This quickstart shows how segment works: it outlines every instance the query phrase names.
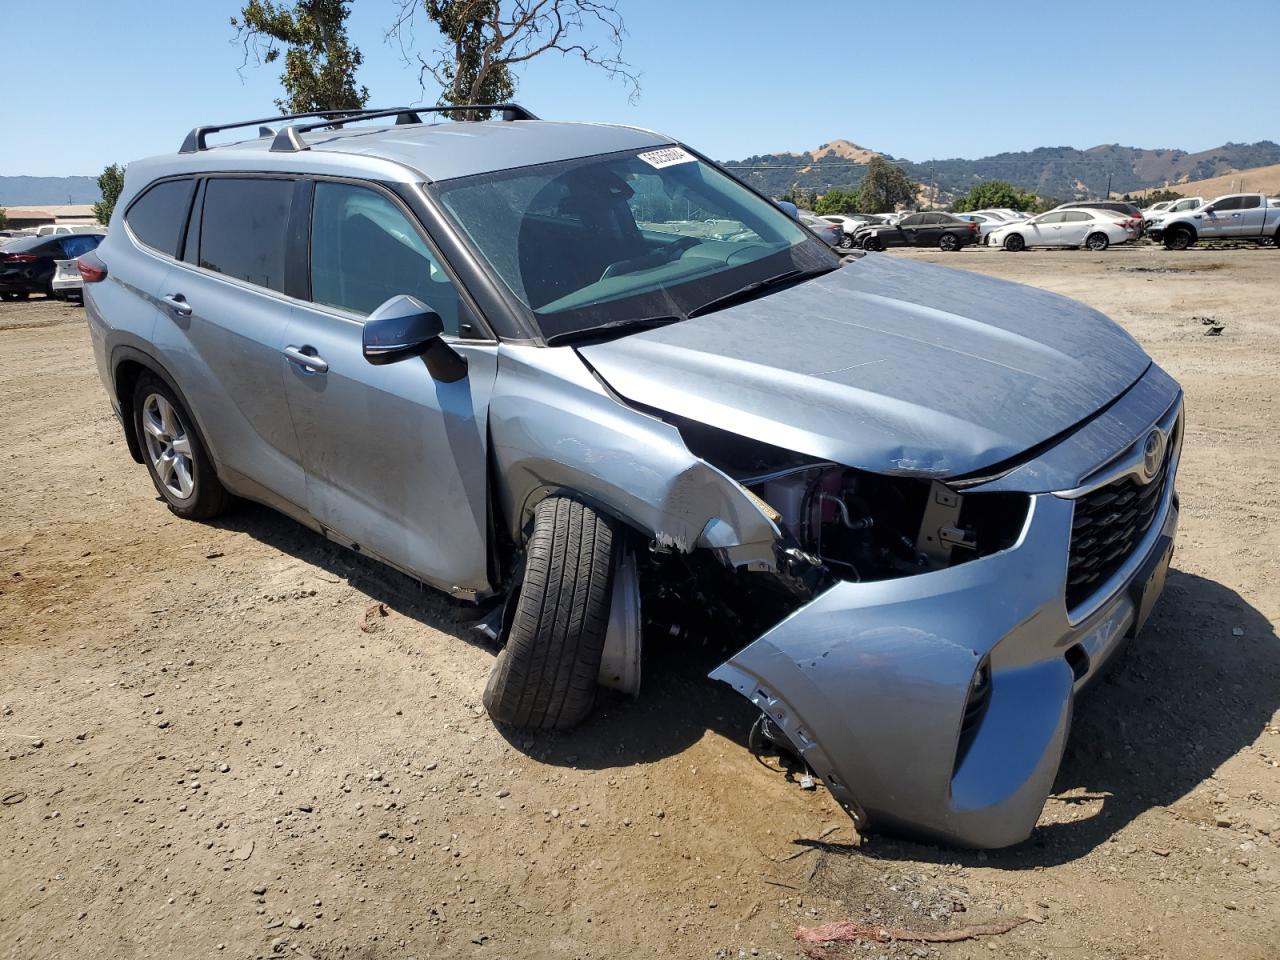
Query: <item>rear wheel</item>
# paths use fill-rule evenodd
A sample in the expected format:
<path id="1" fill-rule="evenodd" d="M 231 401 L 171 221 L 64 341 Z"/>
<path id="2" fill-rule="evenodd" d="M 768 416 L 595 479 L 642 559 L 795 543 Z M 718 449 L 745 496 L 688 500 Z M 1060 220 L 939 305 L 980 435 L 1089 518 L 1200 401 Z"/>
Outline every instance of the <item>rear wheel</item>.
<path id="1" fill-rule="evenodd" d="M 28 299 L 30 295 L 28 291 L 13 291 L 0 294 L 4 301 L 24 301 Z"/>
<path id="2" fill-rule="evenodd" d="M 1192 231 L 1185 227 L 1176 227 L 1164 233 L 1164 244 L 1167 249 L 1180 251 L 1185 250 L 1192 246 L 1196 239 Z"/>
<path id="3" fill-rule="evenodd" d="M 955 235 L 950 233 L 943 233 L 939 239 L 938 245 L 941 250 L 949 252 L 956 251 L 960 248 L 959 238 Z"/>
<path id="4" fill-rule="evenodd" d="M 610 519 L 579 502 L 555 496 L 538 505 L 533 531 L 528 542 L 525 568 L 506 641 L 489 678 L 482 699 L 494 722 L 527 729 L 567 730 L 586 718 L 593 704 L 610 611 L 611 583 L 621 539 Z"/>
<path id="5" fill-rule="evenodd" d="M 1086 248 L 1092 251 L 1102 251 L 1107 249 L 1109 245 L 1109 237 L 1104 233 L 1100 232 L 1096 232 L 1089 235 L 1086 239 L 1085 244 Z"/>
<path id="6" fill-rule="evenodd" d="M 143 450 L 145 463 L 157 490 L 172 512 L 185 519 L 207 520 L 222 512 L 231 498 L 219 481 L 212 464 L 194 427 L 192 418 L 172 389 L 152 374 L 144 373 L 139 378 L 134 390 L 132 409 L 135 429 Z"/>
<path id="7" fill-rule="evenodd" d="M 854 245 L 853 235 L 848 233 L 842 233 L 838 245 L 842 249 L 852 249 Z"/>
<path id="8" fill-rule="evenodd" d="M 1005 249 L 1011 252 L 1019 252 L 1025 249 L 1026 244 L 1024 238 L 1019 234 L 1015 233 L 1009 235 L 1005 240 L 1003 245 Z"/>

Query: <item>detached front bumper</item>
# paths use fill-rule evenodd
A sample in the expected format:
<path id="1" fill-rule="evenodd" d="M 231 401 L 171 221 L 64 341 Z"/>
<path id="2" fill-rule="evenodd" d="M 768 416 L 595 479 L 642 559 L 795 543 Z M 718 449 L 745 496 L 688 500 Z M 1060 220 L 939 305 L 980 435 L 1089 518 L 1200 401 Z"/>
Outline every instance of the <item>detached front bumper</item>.
<path id="1" fill-rule="evenodd" d="M 1074 698 L 1137 628 L 1161 590 L 1178 523 L 1175 477 L 1180 448 L 1171 443 L 1155 516 L 1118 568 L 1086 599 L 1067 609 L 1067 584 L 1076 491 L 1034 494 L 1019 542 L 1002 553 L 930 573 L 888 581 L 837 583 L 717 668 L 710 676 L 731 684 L 776 722 L 846 810 L 878 826 L 963 846 L 997 848 L 1020 842 L 1033 830 L 1059 766 L 1070 725 Z M 984 703 L 970 698 L 978 672 L 985 664 L 991 672 Z M 1171 438 L 1180 433 L 1180 398 L 1161 418 Z"/>

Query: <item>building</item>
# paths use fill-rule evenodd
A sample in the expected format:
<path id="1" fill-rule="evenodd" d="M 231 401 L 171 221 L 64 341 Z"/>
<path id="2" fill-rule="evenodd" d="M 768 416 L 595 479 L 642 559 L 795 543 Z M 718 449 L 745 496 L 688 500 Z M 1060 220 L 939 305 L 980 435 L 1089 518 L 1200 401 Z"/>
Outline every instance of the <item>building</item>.
<path id="1" fill-rule="evenodd" d="M 86 227 L 98 226 L 92 205 L 43 205 L 39 207 L 24 206 L 6 207 L 7 223 L 7 230 L 33 230 L 44 225 L 60 225 Z"/>

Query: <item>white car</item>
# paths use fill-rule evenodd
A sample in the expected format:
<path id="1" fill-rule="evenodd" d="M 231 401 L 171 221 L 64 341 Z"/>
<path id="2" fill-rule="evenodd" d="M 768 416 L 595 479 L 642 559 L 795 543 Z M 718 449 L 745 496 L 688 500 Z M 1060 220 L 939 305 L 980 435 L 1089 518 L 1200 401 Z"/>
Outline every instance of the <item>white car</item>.
<path id="1" fill-rule="evenodd" d="M 1009 208 L 988 208 L 971 212 L 1003 219 L 1012 222 L 1025 221 L 1031 216 L 1025 212 L 1013 210 Z"/>
<path id="2" fill-rule="evenodd" d="M 1192 210 L 1204 204 L 1204 197 L 1188 197 L 1156 204 L 1149 208 L 1143 210 L 1144 220 L 1148 222 L 1155 218 Z"/>
<path id="3" fill-rule="evenodd" d="M 1090 209 L 1053 210 L 1024 221 L 1005 225 L 991 232 L 987 243 L 1013 252 L 1033 247 L 1083 247 L 1096 251 L 1105 250 L 1110 244 L 1123 243 L 1136 238 L 1136 232 L 1109 211 Z"/>
<path id="4" fill-rule="evenodd" d="M 38 227 L 35 235 L 40 236 L 101 233 L 104 228 L 96 224 L 76 224 L 72 225 L 62 224 L 47 224 Z"/>
<path id="5" fill-rule="evenodd" d="M 53 297 L 57 299 L 82 299 L 83 289 L 83 280 L 78 267 L 78 261 L 74 259 L 60 259 L 54 261 L 55 269 L 50 288 Z"/>
<path id="6" fill-rule="evenodd" d="M 994 213 L 970 212 L 953 214 L 959 219 L 978 225 L 979 241 L 983 244 L 987 244 L 989 235 L 995 230 L 1017 221 L 1011 221 L 997 217 Z"/>

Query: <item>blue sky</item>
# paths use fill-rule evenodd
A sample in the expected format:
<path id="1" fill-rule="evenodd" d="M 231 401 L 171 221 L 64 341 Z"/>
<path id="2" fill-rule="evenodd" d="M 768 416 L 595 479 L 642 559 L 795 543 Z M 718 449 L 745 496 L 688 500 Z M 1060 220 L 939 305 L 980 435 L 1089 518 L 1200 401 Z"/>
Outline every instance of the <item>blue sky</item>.
<path id="1" fill-rule="evenodd" d="M 1164 2 L 859 2 L 855 0 L 619 0 L 630 31 L 624 54 L 643 75 L 640 100 L 630 105 L 625 88 L 579 62 L 550 56 L 534 61 L 521 73 L 518 100 L 545 118 L 626 122 L 662 130 L 724 160 L 759 153 L 809 149 L 838 136 L 910 160 L 978 156 L 1045 145 L 1091 146 L 1102 143 L 1201 150 L 1232 140 L 1280 139 L 1280 102 L 1270 50 L 1280 33 L 1280 0 L 1168 0 Z M 237 75 L 242 55 L 228 22 L 241 4 L 231 0 L 0 0 L 0 35 L 6 37 L 0 112 L 0 175 L 96 175 L 105 164 L 175 150 L 191 125 L 272 114 L 279 91 L 276 67 L 249 67 Z M 367 57 L 361 76 L 377 105 L 422 101 L 417 76 L 382 39 L 395 11 L 394 0 L 354 0 L 350 32 Z"/>

